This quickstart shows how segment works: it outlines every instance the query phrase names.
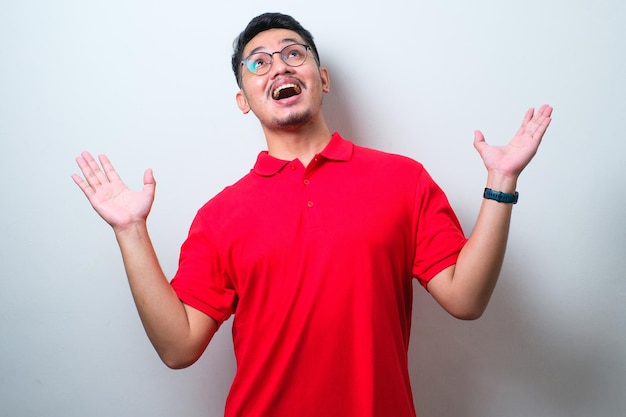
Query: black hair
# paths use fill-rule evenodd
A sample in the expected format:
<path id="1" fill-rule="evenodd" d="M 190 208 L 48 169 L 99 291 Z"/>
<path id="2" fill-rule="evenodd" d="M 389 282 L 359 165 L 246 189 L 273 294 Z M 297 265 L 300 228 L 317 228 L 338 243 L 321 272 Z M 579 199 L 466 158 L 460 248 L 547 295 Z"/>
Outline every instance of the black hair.
<path id="1" fill-rule="evenodd" d="M 241 75 L 240 68 L 243 57 L 243 51 L 245 47 L 256 35 L 267 30 L 274 29 L 286 29 L 297 33 L 311 49 L 316 61 L 319 66 L 319 55 L 312 36 L 310 32 L 291 16 L 279 13 L 264 13 L 252 19 L 247 26 L 239 35 L 235 40 L 233 44 L 233 53 L 231 62 L 233 71 L 238 85 L 241 86 Z"/>

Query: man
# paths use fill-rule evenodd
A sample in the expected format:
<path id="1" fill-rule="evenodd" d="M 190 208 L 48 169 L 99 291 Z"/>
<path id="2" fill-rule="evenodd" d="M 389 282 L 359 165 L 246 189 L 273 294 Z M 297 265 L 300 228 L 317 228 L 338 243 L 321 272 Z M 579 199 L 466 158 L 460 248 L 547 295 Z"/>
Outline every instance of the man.
<path id="1" fill-rule="evenodd" d="M 173 368 L 187 367 L 198 359 L 221 324 L 234 313 L 233 334 L 238 369 L 225 407 L 226 416 L 395 416 L 415 416 L 407 364 L 413 277 L 417 278 L 444 309 L 459 319 L 477 319 L 486 308 L 502 265 L 518 175 L 533 157 L 551 120 L 551 106 L 528 111 L 510 144 L 500 147 L 489 146 L 477 130 L 474 143 L 488 171 L 485 195 L 472 236 L 466 239 L 447 199 L 420 164 L 410 159 L 356 146 L 328 129 L 322 113 L 322 97 L 331 88 L 328 70 L 322 66 L 311 34 L 290 16 L 270 13 L 255 17 L 237 39 L 232 62 L 239 89 L 235 98 L 243 114 L 253 112 L 261 123 L 269 150 L 260 153 L 253 171 L 222 191 L 199 210 L 181 251 L 179 270 L 170 284 L 160 267 L 145 224 L 154 198 L 155 182 L 151 170 L 145 172 L 142 192 L 132 192 L 122 182 L 106 156 L 99 156 L 102 167 L 86 152 L 76 159 L 84 177 L 72 176 L 101 217 L 111 225 L 120 246 L 132 293 L 148 336 L 165 364 Z"/>

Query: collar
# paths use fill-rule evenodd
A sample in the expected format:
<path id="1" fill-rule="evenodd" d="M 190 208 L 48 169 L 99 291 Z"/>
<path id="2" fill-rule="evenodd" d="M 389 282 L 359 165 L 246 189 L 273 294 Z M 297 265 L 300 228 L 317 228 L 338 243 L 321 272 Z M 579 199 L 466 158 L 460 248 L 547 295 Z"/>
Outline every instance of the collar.
<path id="1" fill-rule="evenodd" d="M 327 160 L 342 162 L 346 162 L 350 160 L 352 156 L 354 147 L 353 143 L 342 138 L 338 132 L 334 132 L 328 145 L 317 155 Z M 264 176 L 272 176 L 279 172 L 288 164 L 293 161 L 281 160 L 269 155 L 268 151 L 261 151 L 258 155 L 253 171 L 259 175 Z"/>

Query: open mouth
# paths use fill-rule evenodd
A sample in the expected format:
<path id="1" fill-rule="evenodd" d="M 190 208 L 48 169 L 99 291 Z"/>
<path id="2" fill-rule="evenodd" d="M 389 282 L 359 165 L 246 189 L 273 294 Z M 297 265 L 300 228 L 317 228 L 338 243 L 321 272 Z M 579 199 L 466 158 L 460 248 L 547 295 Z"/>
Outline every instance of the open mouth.
<path id="1" fill-rule="evenodd" d="M 278 87 L 272 92 L 272 96 L 274 100 L 280 100 L 288 98 L 297 95 L 301 93 L 301 87 L 295 84 L 283 84 Z"/>

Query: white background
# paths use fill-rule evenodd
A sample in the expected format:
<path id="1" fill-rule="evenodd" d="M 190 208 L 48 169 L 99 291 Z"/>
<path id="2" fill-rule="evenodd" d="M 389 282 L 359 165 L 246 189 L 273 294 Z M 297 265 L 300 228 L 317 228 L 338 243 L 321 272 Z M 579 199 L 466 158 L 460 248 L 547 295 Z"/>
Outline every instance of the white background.
<path id="1" fill-rule="evenodd" d="M 314 34 L 323 64 L 330 69 L 332 89 L 324 104 L 330 127 L 359 144 L 410 156 L 422 162 L 447 193 L 467 232 L 471 232 L 485 182 L 484 167 L 472 147 L 473 129 L 481 129 L 490 143 L 504 143 L 514 134 L 526 109 L 547 102 L 554 106 L 554 120 L 537 155 L 519 181 L 520 203 L 516 206 L 505 267 L 488 312 L 477 322 L 461 322 L 447 316 L 416 284 L 410 366 L 417 411 L 419 417 L 618 416 L 626 415 L 626 293 L 625 146 L 626 3 L 620 0 L 436 1 L 338 1 L 294 2 L 240 0 L 214 5 L 209 1 L 1 1 L 0 8 L 0 416 L 220 416 L 234 369 L 229 323 L 221 329 L 200 361 L 189 369 L 173 372 L 160 363 L 143 331 L 130 295 L 116 243 L 109 227 L 95 213 L 69 176 L 78 170 L 73 160 L 82 150 L 108 154 L 129 186 L 139 189 L 144 168 L 153 167 L 159 186 L 149 225 L 162 265 L 169 277 L 175 272 L 179 248 L 197 208 L 221 189 L 246 173 L 265 144 L 254 115 L 242 116 L 235 104 L 236 83 L 230 69 L 231 42 L 253 16 L 268 10 L 290 13 Z"/>

